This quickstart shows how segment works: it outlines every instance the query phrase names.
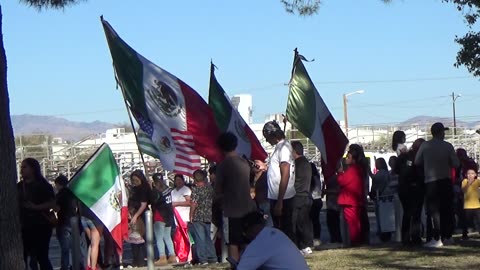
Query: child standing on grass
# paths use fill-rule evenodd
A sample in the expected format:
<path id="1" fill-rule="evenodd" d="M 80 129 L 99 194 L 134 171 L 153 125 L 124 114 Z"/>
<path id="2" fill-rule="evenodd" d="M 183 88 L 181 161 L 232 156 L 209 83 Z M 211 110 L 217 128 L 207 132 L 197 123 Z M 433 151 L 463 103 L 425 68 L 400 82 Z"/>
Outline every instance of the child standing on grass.
<path id="1" fill-rule="evenodd" d="M 190 219 L 189 230 L 191 233 L 195 243 L 198 260 L 200 265 L 205 265 L 209 263 L 217 263 L 217 258 L 214 245 L 210 237 L 210 230 L 212 218 L 212 204 L 214 193 L 213 187 L 206 182 L 206 173 L 201 170 L 196 170 L 193 174 L 195 185 L 192 189 L 190 212 Z"/>
<path id="2" fill-rule="evenodd" d="M 465 219 L 463 231 L 463 239 L 468 239 L 468 226 L 473 223 L 476 229 L 480 232 L 480 208 L 479 193 L 480 181 L 477 177 L 477 170 L 473 169 L 468 169 L 467 174 L 467 179 L 462 180 L 462 190 L 464 194 L 464 199 Z"/>

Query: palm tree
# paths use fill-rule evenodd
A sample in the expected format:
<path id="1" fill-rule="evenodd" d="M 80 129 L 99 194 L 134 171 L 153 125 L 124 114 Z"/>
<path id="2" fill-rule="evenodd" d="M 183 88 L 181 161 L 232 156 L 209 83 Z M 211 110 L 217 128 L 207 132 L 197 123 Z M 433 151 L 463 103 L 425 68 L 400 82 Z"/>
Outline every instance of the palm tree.
<path id="1" fill-rule="evenodd" d="M 16 173 L 15 145 L 13 131 L 11 123 L 7 82 L 7 62 L 3 39 L 3 31 L 1 7 L 0 5 L 0 140 L 1 144 L 0 149 L 0 247 L 0 269 L 20 269 L 24 268 L 23 261 L 23 248 L 21 234 L 16 187 L 17 171 Z M 80 2 L 80 0 L 21 0 L 21 2 L 38 9 L 55 8 L 62 8 L 75 3 Z"/>

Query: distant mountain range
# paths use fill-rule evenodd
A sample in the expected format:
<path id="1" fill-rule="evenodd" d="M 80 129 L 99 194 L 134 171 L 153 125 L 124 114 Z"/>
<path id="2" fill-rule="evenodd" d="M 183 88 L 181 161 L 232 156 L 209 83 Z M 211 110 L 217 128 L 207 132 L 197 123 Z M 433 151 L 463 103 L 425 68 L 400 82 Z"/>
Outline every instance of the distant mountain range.
<path id="1" fill-rule="evenodd" d="M 46 134 L 51 135 L 69 140 L 77 140 L 92 134 L 102 133 L 111 128 L 117 127 L 119 125 L 99 121 L 89 122 L 77 122 L 58 117 L 23 114 L 24 115 L 12 115 L 12 122 L 15 136 L 21 135 L 42 134 Z"/>
<path id="2" fill-rule="evenodd" d="M 406 127 L 414 125 L 419 125 L 420 127 L 425 126 L 430 127 L 428 126 L 436 122 L 440 122 L 442 123 L 447 127 L 452 127 L 453 125 L 453 118 L 451 117 L 442 117 L 422 116 L 418 116 L 411 118 L 398 124 L 401 127 Z M 480 121 L 476 121 L 468 122 L 456 120 L 456 126 L 459 127 L 476 129 L 480 128 Z"/>
<path id="3" fill-rule="evenodd" d="M 43 134 L 48 134 L 57 137 L 61 137 L 68 140 L 77 140 L 87 136 L 104 132 L 109 129 L 121 126 L 120 124 L 115 124 L 98 121 L 90 122 L 80 122 L 70 121 L 59 117 L 22 114 L 24 115 L 12 115 L 13 128 L 16 136 L 20 135 Z M 400 127 L 408 127 L 414 125 L 418 125 L 421 127 L 427 127 L 436 122 L 442 122 L 446 126 L 453 126 L 453 118 L 425 116 L 417 116 L 397 124 Z M 457 127 L 476 128 L 480 128 L 480 121 L 471 122 L 457 121 Z"/>

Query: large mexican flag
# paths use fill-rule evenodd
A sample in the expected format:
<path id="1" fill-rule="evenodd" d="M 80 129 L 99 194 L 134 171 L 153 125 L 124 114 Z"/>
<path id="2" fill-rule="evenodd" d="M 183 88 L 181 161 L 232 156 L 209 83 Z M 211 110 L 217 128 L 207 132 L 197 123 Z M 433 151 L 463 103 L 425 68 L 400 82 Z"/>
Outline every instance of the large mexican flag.
<path id="1" fill-rule="evenodd" d="M 118 248 L 122 250 L 123 239 L 128 237 L 128 221 L 127 196 L 124 182 L 120 175 L 116 161 L 109 146 L 104 143 L 100 147 L 71 179 L 69 183 L 69 188 L 78 199 L 94 213 L 105 226 L 111 234 Z"/>
<path id="2" fill-rule="evenodd" d="M 148 136 L 158 149 L 163 168 L 167 170 L 192 176 L 193 171 L 200 168 L 200 155 L 211 161 L 218 162 L 224 157 L 215 144 L 219 132 L 211 109 L 201 96 L 183 81 L 151 62 L 138 53 L 119 37 L 113 28 L 102 17 L 102 22 L 112 57 L 117 80 L 123 92 L 124 96 L 133 115 L 143 132 Z"/>
<path id="3" fill-rule="evenodd" d="M 286 112 L 288 121 L 313 142 L 318 148 L 321 154 L 322 172 L 326 179 L 335 174 L 335 170 L 338 163 L 344 154 L 348 142 L 347 138 L 336 121 L 333 117 L 309 76 L 303 63 L 304 57 L 298 54 L 295 49 L 295 54 L 289 93 Z"/>
<path id="4" fill-rule="evenodd" d="M 222 87 L 216 79 L 214 71 L 215 67 L 212 62 L 211 67 L 209 95 L 209 104 L 213 111 L 217 125 L 222 132 L 230 132 L 236 135 L 238 139 L 238 145 L 236 151 L 240 154 L 255 160 L 264 160 L 268 157 L 266 153 L 255 134 L 246 123 L 237 110 L 232 105 L 230 99 Z"/>

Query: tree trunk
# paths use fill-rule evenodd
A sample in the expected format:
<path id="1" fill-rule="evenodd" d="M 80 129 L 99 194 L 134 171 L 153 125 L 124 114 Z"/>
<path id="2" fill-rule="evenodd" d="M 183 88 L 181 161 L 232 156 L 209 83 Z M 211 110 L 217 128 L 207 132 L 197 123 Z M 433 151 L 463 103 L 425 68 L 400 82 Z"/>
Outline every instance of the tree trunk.
<path id="1" fill-rule="evenodd" d="M 2 20 L 1 5 L 0 7 L 0 269 L 10 269 L 15 270 L 24 268 L 23 259 L 23 251 L 16 185 L 17 175 L 16 170 L 15 149 L 15 145 L 9 110 L 9 101 L 7 83 L 7 66 L 6 55 L 3 40 Z"/>

